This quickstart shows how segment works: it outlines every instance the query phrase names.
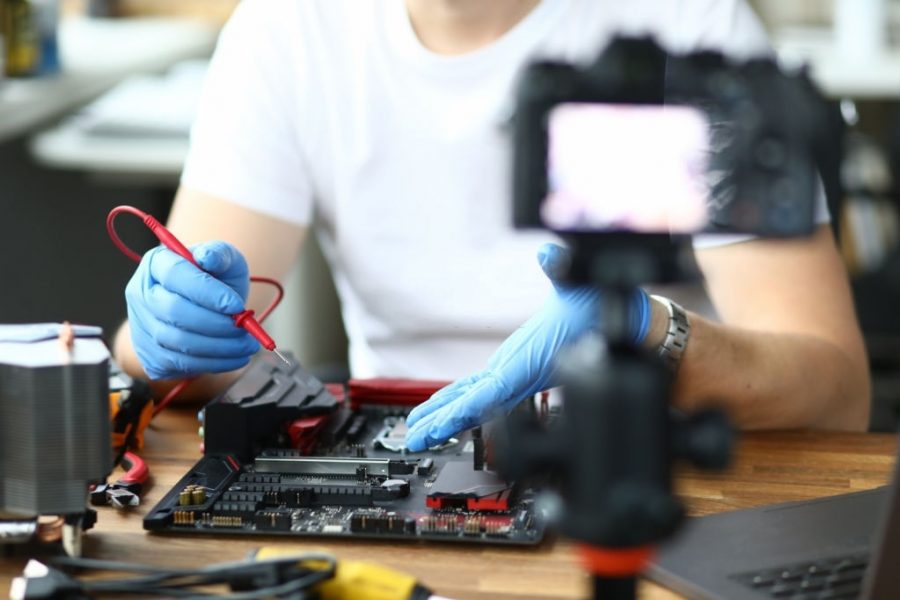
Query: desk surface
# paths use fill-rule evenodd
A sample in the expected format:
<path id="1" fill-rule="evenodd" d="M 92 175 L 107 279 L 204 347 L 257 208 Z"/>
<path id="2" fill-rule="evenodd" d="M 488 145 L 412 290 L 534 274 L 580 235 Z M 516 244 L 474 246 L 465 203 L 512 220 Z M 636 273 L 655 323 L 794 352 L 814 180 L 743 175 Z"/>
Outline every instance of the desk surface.
<path id="1" fill-rule="evenodd" d="M 194 411 L 176 409 L 162 415 L 148 435 L 144 454 L 154 477 L 141 508 L 129 514 L 101 507 L 98 525 L 85 536 L 85 551 L 88 556 L 175 566 L 197 565 L 241 558 L 251 549 L 264 544 L 290 545 L 295 548 L 327 548 L 340 558 L 373 560 L 413 574 L 438 593 L 453 598 L 587 598 L 587 579 L 573 558 L 572 545 L 562 539 L 533 550 L 420 543 L 410 544 L 370 541 L 333 541 L 285 542 L 284 538 L 254 539 L 243 537 L 178 537 L 146 534 L 141 527 L 141 517 L 183 474 L 196 461 L 198 437 Z M 736 461 L 726 474 L 711 474 L 685 468 L 679 473 L 677 486 L 691 514 L 701 515 L 783 501 L 800 500 L 872 488 L 884 484 L 889 477 L 895 450 L 896 436 L 880 434 L 800 433 L 747 433 L 740 442 Z M 0 595 L 5 594 L 11 579 L 24 567 L 24 559 L 8 559 L 0 563 Z M 641 588 L 641 598 L 657 600 L 677 598 L 669 592 L 646 582 Z"/>

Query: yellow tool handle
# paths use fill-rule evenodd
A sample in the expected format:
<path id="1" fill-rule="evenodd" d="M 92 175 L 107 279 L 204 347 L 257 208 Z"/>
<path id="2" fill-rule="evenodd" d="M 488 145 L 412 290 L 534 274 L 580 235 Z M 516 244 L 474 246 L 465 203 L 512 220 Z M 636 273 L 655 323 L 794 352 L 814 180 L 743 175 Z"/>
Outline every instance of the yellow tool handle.
<path id="1" fill-rule="evenodd" d="M 414 577 L 373 563 L 358 561 L 338 561 L 335 577 L 321 583 L 316 588 L 322 600 L 425 600 L 431 596 L 430 591 L 418 584 Z M 255 560 L 265 560 L 300 554 L 295 550 L 271 546 L 260 548 L 254 555 Z"/>

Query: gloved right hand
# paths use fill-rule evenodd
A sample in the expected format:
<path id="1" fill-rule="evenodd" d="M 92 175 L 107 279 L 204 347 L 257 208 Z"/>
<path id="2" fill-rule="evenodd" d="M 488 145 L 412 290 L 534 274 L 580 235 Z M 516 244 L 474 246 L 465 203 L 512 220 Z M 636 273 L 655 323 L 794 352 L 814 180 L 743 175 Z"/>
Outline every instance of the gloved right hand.
<path id="1" fill-rule="evenodd" d="M 152 379 L 179 379 L 206 373 L 231 371 L 246 365 L 253 354 L 259 350 L 259 343 L 244 329 L 236 326 L 231 316 L 242 311 L 249 291 L 249 270 L 245 259 L 235 247 L 225 242 L 213 241 L 191 246 L 192 254 L 204 271 L 162 246 L 154 248 L 145 254 L 125 290 L 132 343 L 146 374 Z"/>
<path id="2" fill-rule="evenodd" d="M 437 392 L 428 400 L 411 411 L 406 420 L 407 427 L 406 446 L 411 452 L 419 452 L 442 443 L 454 435 L 510 410 L 523 399 L 559 384 L 557 357 L 562 350 L 599 326 L 603 304 L 599 290 L 593 286 L 569 284 L 562 279 L 571 259 L 568 250 L 554 244 L 546 244 L 539 249 L 538 258 L 542 269 L 553 285 L 554 291 L 542 308 L 503 342 L 490 358 L 485 369 L 458 380 Z M 628 305 L 626 325 L 633 342 L 638 345 L 646 336 L 651 317 L 649 299 L 644 290 L 636 289 Z"/>

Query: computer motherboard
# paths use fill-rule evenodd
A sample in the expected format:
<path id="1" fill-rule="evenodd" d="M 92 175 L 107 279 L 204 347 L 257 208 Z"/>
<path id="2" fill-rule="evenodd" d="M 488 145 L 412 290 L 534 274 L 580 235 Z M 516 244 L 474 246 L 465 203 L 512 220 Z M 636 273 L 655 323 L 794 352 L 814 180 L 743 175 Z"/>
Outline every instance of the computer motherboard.
<path id="1" fill-rule="evenodd" d="M 351 383 L 348 387 L 324 385 L 292 360 L 290 366 L 267 354 L 256 359 L 240 379 L 202 411 L 205 454 L 144 518 L 145 530 L 182 534 L 237 534 L 450 541 L 505 544 L 538 544 L 545 536 L 545 518 L 536 501 L 536 490 L 519 482 L 506 482 L 488 467 L 486 442 L 479 429 L 464 432 L 437 448 L 421 453 L 408 453 L 403 446 L 406 429 L 405 416 L 412 406 L 427 398 L 430 392 L 424 383 L 379 380 L 377 384 Z"/>

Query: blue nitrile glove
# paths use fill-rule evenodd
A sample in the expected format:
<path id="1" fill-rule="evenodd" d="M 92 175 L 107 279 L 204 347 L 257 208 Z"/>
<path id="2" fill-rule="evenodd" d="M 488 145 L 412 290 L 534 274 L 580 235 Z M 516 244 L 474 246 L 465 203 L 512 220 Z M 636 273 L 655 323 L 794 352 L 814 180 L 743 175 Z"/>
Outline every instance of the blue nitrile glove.
<path id="1" fill-rule="evenodd" d="M 145 254 L 125 290 L 133 346 L 147 375 L 152 379 L 177 379 L 206 373 L 231 371 L 244 366 L 259 348 L 259 343 L 243 329 L 236 326 L 231 316 L 242 311 L 249 291 L 249 270 L 245 259 L 234 246 L 219 240 L 191 246 L 192 255 L 207 273 L 163 246 L 156 247 Z"/>
<path id="2" fill-rule="evenodd" d="M 413 409 L 406 420 L 409 430 L 406 437 L 406 447 L 415 453 L 440 444 L 456 433 L 475 426 L 512 407 L 525 398 L 557 385 L 556 357 L 562 348 L 572 343 L 590 330 L 598 327 L 601 307 L 599 290 L 590 286 L 568 286 L 559 281 L 570 260 L 568 250 L 553 244 L 545 244 L 538 253 L 538 261 L 556 289 L 541 310 L 513 333 L 490 358 L 486 369 L 457 381 L 438 391 L 427 401 Z M 637 290 L 628 310 L 629 329 L 636 344 L 646 337 L 650 319 L 649 299 L 642 290 Z"/>

